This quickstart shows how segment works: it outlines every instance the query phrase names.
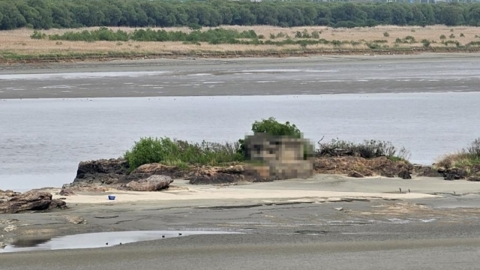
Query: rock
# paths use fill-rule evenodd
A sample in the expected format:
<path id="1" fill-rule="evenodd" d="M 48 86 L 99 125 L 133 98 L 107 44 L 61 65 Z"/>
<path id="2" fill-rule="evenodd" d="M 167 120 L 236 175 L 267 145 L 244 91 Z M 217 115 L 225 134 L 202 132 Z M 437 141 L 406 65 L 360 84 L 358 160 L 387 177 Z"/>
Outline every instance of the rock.
<path id="1" fill-rule="evenodd" d="M 362 178 L 365 176 L 360 173 L 355 171 L 351 171 L 348 175 L 350 177 L 358 178 Z"/>
<path id="2" fill-rule="evenodd" d="M 437 172 L 442 174 L 446 172 L 446 169 L 443 167 L 439 167 L 438 169 L 437 167 Z"/>
<path id="3" fill-rule="evenodd" d="M 339 207 L 337 208 L 333 208 L 338 211 L 343 211 L 344 210 L 343 207 Z"/>
<path id="4" fill-rule="evenodd" d="M 158 163 L 152 163 L 150 164 L 146 164 L 142 165 L 131 172 L 127 177 L 127 181 L 145 179 L 153 175 L 158 175 L 169 176 L 173 179 L 184 178 L 188 175 L 188 171 L 180 169 L 179 167 L 173 166 L 168 166 Z"/>
<path id="5" fill-rule="evenodd" d="M 132 181 L 126 184 L 125 187 L 126 189 L 134 191 L 158 191 L 169 187 L 169 186 L 173 181 L 173 180 L 170 176 L 158 175 L 153 175 L 149 177 L 149 178 L 136 181 Z"/>
<path id="6" fill-rule="evenodd" d="M 245 168 L 241 165 L 234 165 L 236 166 L 232 166 L 221 168 L 220 167 L 217 171 L 220 173 L 235 174 L 243 174 L 245 172 Z"/>
<path id="7" fill-rule="evenodd" d="M 72 184 L 84 183 L 108 184 L 107 185 L 118 183 L 125 182 L 127 173 L 129 168 L 128 163 L 125 159 L 121 158 L 117 159 L 105 159 L 90 161 L 80 162 L 78 167 L 76 176 Z"/>
<path id="8" fill-rule="evenodd" d="M 17 226 L 15 225 L 10 225 L 6 226 L 3 230 L 6 232 L 11 232 L 17 230 Z"/>
<path id="9" fill-rule="evenodd" d="M 102 184 L 96 183 L 74 183 L 70 184 L 67 184 L 63 185 L 62 190 L 66 190 L 66 194 L 70 194 L 76 192 L 105 192 L 109 190 L 109 187 L 101 185 Z M 58 194 L 62 195 L 61 192 Z M 64 194 L 63 196 L 68 196 Z M 116 187 L 114 186 L 112 185 L 112 187 Z M 118 186 L 120 185 L 115 185 Z"/>
<path id="10" fill-rule="evenodd" d="M 469 181 L 480 182 L 480 176 L 478 175 L 473 175 L 475 176 L 471 176 L 466 179 Z"/>
<path id="11" fill-rule="evenodd" d="M 2 242 L 0 242 L 0 249 L 4 249 L 7 245 L 6 243 Z"/>
<path id="12" fill-rule="evenodd" d="M 195 175 L 188 178 L 189 181 L 190 179 L 190 184 L 226 184 L 233 183 L 244 180 L 244 176 L 235 174 L 219 173 L 200 173 Z"/>
<path id="13" fill-rule="evenodd" d="M 25 193 L 11 193 L 12 196 L 7 196 L 8 199 L 6 201 L 0 202 L 0 213 L 17 213 L 27 211 L 32 211 L 45 210 L 49 209 L 52 202 L 52 195 L 47 192 L 34 191 L 30 191 Z"/>
<path id="14" fill-rule="evenodd" d="M 87 221 L 83 218 L 79 216 L 66 216 L 66 220 L 70 223 L 78 225 L 79 224 L 87 224 Z"/>
<path id="15" fill-rule="evenodd" d="M 401 171 L 398 175 L 398 177 L 402 178 L 403 179 L 412 179 L 411 173 L 407 170 L 403 170 L 405 171 Z"/>
<path id="16" fill-rule="evenodd" d="M 65 201 L 64 201 L 60 199 L 52 199 L 52 200 L 48 209 L 50 210 L 57 209 L 64 209 L 68 208 Z"/>
<path id="17" fill-rule="evenodd" d="M 414 167 L 414 173 L 419 176 L 430 177 L 443 177 L 443 173 L 439 172 L 438 169 L 433 168 L 432 166 L 427 166 L 419 165 Z"/>
<path id="18" fill-rule="evenodd" d="M 241 166 L 223 167 L 210 167 L 204 166 L 195 169 L 186 179 L 190 181 L 190 184 L 228 184 L 246 180 L 245 179 L 244 172 L 244 168 Z M 254 178 L 252 175 L 252 180 Z"/>
<path id="19" fill-rule="evenodd" d="M 60 190 L 59 195 L 64 196 L 68 196 L 75 195 L 75 194 L 71 188 L 63 187 L 62 186 L 61 192 Z"/>
<path id="20" fill-rule="evenodd" d="M 455 180 L 464 179 L 466 178 L 468 174 L 465 170 L 458 168 L 450 168 L 452 169 L 447 169 L 444 173 L 444 180 Z"/>

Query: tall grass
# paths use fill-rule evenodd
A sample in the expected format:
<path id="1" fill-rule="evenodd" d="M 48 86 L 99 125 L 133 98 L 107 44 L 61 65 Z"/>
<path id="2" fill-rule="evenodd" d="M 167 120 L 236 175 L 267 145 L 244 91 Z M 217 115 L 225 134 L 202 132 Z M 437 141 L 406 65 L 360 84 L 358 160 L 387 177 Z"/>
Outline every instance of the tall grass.
<path id="1" fill-rule="evenodd" d="M 239 146 L 237 143 L 228 143 L 222 144 L 203 141 L 202 143 L 190 143 L 186 141 L 171 139 L 166 137 L 162 138 L 145 137 L 136 142 L 132 148 L 124 154 L 125 159 L 127 160 L 131 171 L 144 164 L 153 163 L 161 163 L 166 165 L 177 166 L 185 168 L 191 165 L 220 165 L 224 163 L 239 161 L 243 160 L 242 155 L 238 154 L 237 150 Z"/>
<path id="2" fill-rule="evenodd" d="M 336 139 L 333 139 L 332 141 L 324 143 L 319 142 L 316 154 L 317 157 L 346 156 L 356 156 L 369 159 L 384 156 L 394 161 L 401 160 L 407 160 L 410 155 L 409 151 L 404 148 L 396 148 L 391 142 L 376 140 L 366 140 L 361 143 L 356 143 L 348 141 Z"/>
<path id="3" fill-rule="evenodd" d="M 452 168 L 461 168 L 465 170 L 469 173 L 473 173 L 480 172 L 480 137 L 479 139 L 474 140 L 471 144 L 457 153 L 447 155 L 437 162 L 436 166 L 447 168 L 445 169 Z"/>

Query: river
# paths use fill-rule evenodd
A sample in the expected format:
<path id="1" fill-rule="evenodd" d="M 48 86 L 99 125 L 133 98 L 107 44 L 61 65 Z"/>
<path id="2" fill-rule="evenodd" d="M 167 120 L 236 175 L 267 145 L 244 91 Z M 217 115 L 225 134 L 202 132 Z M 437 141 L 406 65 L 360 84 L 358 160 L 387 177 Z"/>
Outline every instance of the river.
<path id="1" fill-rule="evenodd" d="M 208 63 L 204 65 L 179 65 L 166 72 L 167 65 L 138 67 L 110 66 L 109 71 L 101 70 L 102 65 L 87 72 L 92 67 L 48 71 L 42 70 L 25 71 L 14 73 L 10 70 L 0 71 L 0 188 L 21 190 L 47 186 L 58 186 L 73 181 L 79 161 L 119 157 L 140 138 L 145 136 L 170 137 L 197 142 L 204 140 L 217 142 L 234 141 L 249 133 L 252 122 L 273 116 L 278 120 L 294 122 L 314 144 L 323 136 L 325 141 L 337 138 L 358 142 L 373 139 L 392 141 L 396 146 L 407 148 L 411 153 L 411 162 L 431 165 L 441 155 L 458 151 L 479 136 L 478 114 L 480 75 L 479 59 L 465 59 L 429 60 L 432 68 L 422 76 L 420 71 L 428 61 L 410 60 L 411 70 L 405 71 L 405 63 L 386 60 L 379 61 L 327 62 L 323 65 L 313 61 L 285 63 L 280 67 L 273 59 L 253 66 L 246 63 L 223 64 L 217 67 Z M 341 94 L 322 91 L 324 84 L 311 82 L 313 73 L 317 81 L 335 84 Z M 375 77 L 377 81 L 366 88 L 357 89 L 352 84 L 368 83 Z M 238 83 L 242 76 L 234 75 L 235 70 L 242 70 L 247 85 Z M 457 69 L 446 75 L 446 66 L 456 62 Z M 110 82 L 114 83 L 118 89 L 102 89 Z M 199 95 L 195 90 L 195 84 L 204 93 Z M 135 91 L 133 86 L 151 91 Z M 391 71 L 382 74 L 380 66 Z M 350 70 L 356 76 L 349 76 L 344 73 Z M 468 71 L 460 72 L 460 67 L 468 67 Z M 170 83 L 173 89 L 181 89 L 176 92 L 167 88 Z M 244 88 L 253 89 L 245 95 Z M 166 89 L 155 93 L 151 89 Z M 266 89 L 271 89 L 270 93 L 262 93 Z M 435 78 L 428 77 L 437 71 Z M 368 71 L 368 65 L 376 68 Z"/>

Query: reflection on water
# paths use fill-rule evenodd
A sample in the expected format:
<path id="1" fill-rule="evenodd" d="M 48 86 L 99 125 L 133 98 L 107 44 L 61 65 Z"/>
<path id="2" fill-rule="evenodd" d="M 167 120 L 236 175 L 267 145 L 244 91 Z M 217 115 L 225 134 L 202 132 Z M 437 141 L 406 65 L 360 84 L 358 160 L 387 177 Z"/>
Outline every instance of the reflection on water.
<path id="1" fill-rule="evenodd" d="M 281 121 L 292 121 L 304 132 L 305 137 L 316 141 L 325 135 L 324 142 L 337 137 L 358 142 L 367 139 L 376 139 L 392 141 L 396 145 L 405 147 L 411 151 L 411 161 L 418 163 L 431 164 L 438 156 L 460 149 L 479 136 L 478 109 L 480 93 L 403 93 L 399 94 L 364 94 L 297 96 L 255 96 L 120 98 L 72 99 L 10 100 L 0 101 L 0 189 L 27 189 L 45 186 L 58 186 L 73 180 L 79 161 L 95 159 L 119 157 L 139 138 L 145 136 L 166 136 L 198 142 L 205 140 L 218 142 L 235 141 L 246 134 L 254 121 L 272 116 Z"/>
<path id="2" fill-rule="evenodd" d="M 142 241 L 146 241 L 176 237 L 199 235 L 228 234 L 237 234 L 236 232 L 216 231 L 126 231 L 122 232 L 115 232 L 93 233 L 71 235 L 49 239 L 27 240 L 20 240 L 11 245 L 7 245 L 4 249 L 0 249 L 0 253 L 4 253 L 28 251 L 53 250 L 66 249 L 78 249 L 93 248 L 110 247 L 130 243 Z"/>
<path id="3" fill-rule="evenodd" d="M 31 239 L 25 238 L 27 239 L 19 239 L 15 241 L 12 245 L 14 248 L 31 247 L 35 247 L 39 245 L 43 244 L 51 240 L 51 238 L 43 239 Z"/>

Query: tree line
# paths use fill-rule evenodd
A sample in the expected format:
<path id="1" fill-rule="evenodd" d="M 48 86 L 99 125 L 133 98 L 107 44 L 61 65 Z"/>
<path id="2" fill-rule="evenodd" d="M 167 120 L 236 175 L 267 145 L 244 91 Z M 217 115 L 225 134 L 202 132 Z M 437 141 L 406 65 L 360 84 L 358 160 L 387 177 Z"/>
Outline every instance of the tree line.
<path id="1" fill-rule="evenodd" d="M 71 0 L 0 0 L 0 30 L 4 30 L 28 27 L 38 29 L 61 28 L 70 28 L 98 26 L 155 27 L 188 26 L 192 28 L 207 27 L 213 27 L 221 25 L 269 25 L 285 27 L 317 25 L 335 27 L 350 27 L 384 25 L 414 25 L 421 26 L 437 24 L 442 24 L 450 26 L 461 25 L 480 26 L 480 4 L 460 4 L 456 3 L 442 4 L 372 3 L 359 4 L 334 2 L 326 3 L 304 2 L 274 2 L 268 1 L 260 2 L 240 1 L 236 2 L 213 0 L 200 2 L 196 1 L 179 2 L 173 1 L 141 0 L 85 0 L 81 1 Z"/>

